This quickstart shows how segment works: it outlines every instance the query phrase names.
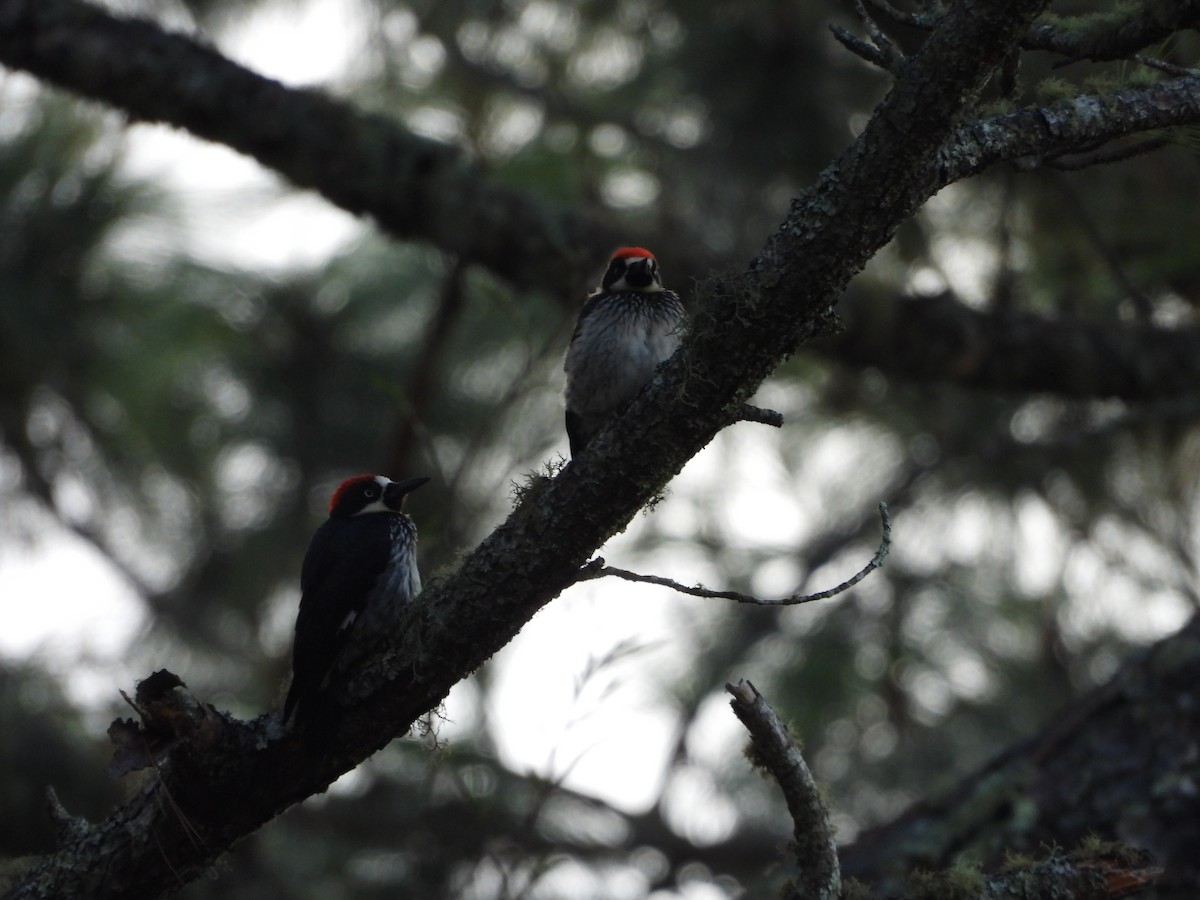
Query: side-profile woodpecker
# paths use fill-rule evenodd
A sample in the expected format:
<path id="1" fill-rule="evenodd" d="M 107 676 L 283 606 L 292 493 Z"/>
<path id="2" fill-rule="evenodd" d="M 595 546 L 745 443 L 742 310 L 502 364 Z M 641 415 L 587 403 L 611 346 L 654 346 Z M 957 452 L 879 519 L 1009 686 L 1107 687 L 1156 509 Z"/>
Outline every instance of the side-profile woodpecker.
<path id="1" fill-rule="evenodd" d="M 328 519 L 315 531 L 303 561 L 301 573 L 302 595 L 296 622 L 293 649 L 293 678 L 284 704 L 283 723 L 295 716 L 297 722 L 318 718 L 327 707 L 323 695 L 331 674 L 365 633 L 389 628 L 399 610 L 419 593 L 421 585 L 416 559 L 417 527 L 403 509 L 406 496 L 429 480 L 426 476 L 395 482 L 383 476 L 366 474 L 344 480 L 331 496 Z"/>
<path id="2" fill-rule="evenodd" d="M 603 424 L 630 402 L 651 378 L 659 365 L 673 354 L 679 343 L 679 331 L 685 310 L 677 294 L 663 287 L 655 255 L 642 247 L 628 247 L 617 250 L 611 257 L 600 287 L 589 296 L 582 308 L 565 356 L 566 388 L 565 392 L 566 424 L 572 458 L 578 455 Z"/>

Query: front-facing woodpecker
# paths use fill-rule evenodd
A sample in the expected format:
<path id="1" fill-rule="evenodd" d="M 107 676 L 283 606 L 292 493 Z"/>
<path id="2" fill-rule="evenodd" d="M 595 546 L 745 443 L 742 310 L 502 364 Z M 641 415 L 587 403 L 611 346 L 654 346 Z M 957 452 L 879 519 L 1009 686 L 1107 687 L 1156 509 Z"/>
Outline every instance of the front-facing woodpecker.
<path id="1" fill-rule="evenodd" d="M 572 458 L 576 456 L 606 421 L 629 403 L 652 377 L 657 367 L 674 353 L 680 341 L 679 330 L 685 310 L 677 294 L 663 287 L 655 255 L 642 247 L 624 247 L 613 253 L 600 286 L 584 303 L 565 356 L 566 388 L 565 392 L 566 424 Z"/>
<path id="2" fill-rule="evenodd" d="M 298 723 L 323 717 L 329 707 L 324 695 L 330 676 L 365 634 L 390 628 L 398 612 L 420 592 L 421 585 L 416 559 L 417 527 L 403 509 L 406 496 L 429 480 L 426 476 L 395 483 L 384 476 L 365 474 L 344 480 L 331 496 L 328 519 L 315 531 L 304 558 L 301 573 L 301 599 L 295 629 L 293 652 L 293 677 L 284 705 L 283 722 L 295 717 Z"/>

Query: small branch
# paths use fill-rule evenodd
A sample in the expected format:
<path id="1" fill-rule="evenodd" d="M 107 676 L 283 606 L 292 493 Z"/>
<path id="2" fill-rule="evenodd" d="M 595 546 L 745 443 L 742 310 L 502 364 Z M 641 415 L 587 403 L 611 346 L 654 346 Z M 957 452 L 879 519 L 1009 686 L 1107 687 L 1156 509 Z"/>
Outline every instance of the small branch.
<path id="1" fill-rule="evenodd" d="M 841 890 L 841 875 L 834 834 L 827 809 L 809 769 L 786 726 L 750 681 L 741 680 L 736 685 L 726 684 L 726 691 L 732 695 L 731 708 L 750 734 L 752 762 L 768 772 L 780 786 L 793 822 L 793 832 L 798 873 L 789 895 L 798 898 L 837 898 Z"/>
<path id="2" fill-rule="evenodd" d="M 870 44 L 857 37 L 842 26 L 831 25 L 830 29 L 836 39 L 850 51 L 868 62 L 894 74 L 905 58 L 893 42 L 882 30 L 863 5 L 862 0 L 854 0 L 855 11 L 870 40 Z"/>
<path id="3" fill-rule="evenodd" d="M 742 404 L 735 414 L 732 422 L 738 422 L 742 421 L 758 423 L 781 429 L 784 422 L 783 415 L 777 411 L 748 404 Z"/>
<path id="4" fill-rule="evenodd" d="M 1106 165 L 1121 162 L 1162 149 L 1172 143 L 1168 138 L 1154 137 L 1132 143 L 1115 146 L 1102 146 L 1086 152 L 1060 156 L 1042 162 L 1045 167 L 1063 171 L 1077 171 L 1101 165 Z"/>
<path id="5" fill-rule="evenodd" d="M 886 71 L 891 71 L 890 64 L 886 54 L 877 47 L 859 38 L 842 26 L 834 24 L 829 26 L 834 38 L 853 54 Z"/>
<path id="6" fill-rule="evenodd" d="M 48 814 L 54 825 L 59 845 L 65 844 L 73 840 L 81 840 L 86 836 L 91 827 L 90 823 L 84 818 L 71 815 L 65 808 L 58 797 L 53 786 L 46 786 L 46 806 Z"/>
<path id="7" fill-rule="evenodd" d="M 579 570 L 576 581 L 586 581 L 605 576 L 611 576 L 634 582 L 645 583 L 668 587 L 678 592 L 702 598 L 726 599 L 745 604 L 771 607 L 795 605 L 831 598 L 856 585 L 872 572 L 882 566 L 890 550 L 891 536 L 891 523 L 886 504 L 880 501 L 879 507 L 882 529 L 881 542 L 874 556 L 862 569 L 849 579 L 832 588 L 815 593 L 804 595 L 794 594 L 774 600 L 766 599 L 735 591 L 715 591 L 699 585 L 688 586 L 665 577 L 638 573 L 605 565 L 603 558 L 593 559 Z"/>
<path id="8" fill-rule="evenodd" d="M 1200 73 L 1200 69 L 1185 67 L 1181 66 L 1143 54 L 1134 54 L 1132 59 L 1146 66 L 1161 71 L 1174 77 L 1185 76 L 1194 76 Z"/>
<path id="9" fill-rule="evenodd" d="M 893 42 L 882 30 L 863 5 L 862 0 L 854 0 L 855 10 L 870 40 L 886 60 L 888 70 L 893 72 L 897 65 L 903 62 L 904 58 Z"/>
<path id="10" fill-rule="evenodd" d="M 998 73 L 999 87 L 1000 96 L 1011 101 L 1015 98 L 1018 92 L 1021 55 L 1019 49 L 1013 48 L 1008 54 Z"/>

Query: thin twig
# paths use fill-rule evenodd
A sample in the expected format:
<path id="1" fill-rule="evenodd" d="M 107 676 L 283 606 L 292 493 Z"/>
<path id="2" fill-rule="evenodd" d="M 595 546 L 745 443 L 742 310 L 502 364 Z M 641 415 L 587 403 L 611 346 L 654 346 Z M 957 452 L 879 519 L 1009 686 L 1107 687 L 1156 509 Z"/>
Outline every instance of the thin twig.
<path id="1" fill-rule="evenodd" d="M 120 695 L 127 704 L 138 714 L 139 718 L 145 722 L 149 722 L 149 714 L 122 689 L 119 690 Z"/>
<path id="2" fill-rule="evenodd" d="M 388 446 L 388 468 L 383 470 L 398 473 L 410 471 L 418 440 L 428 444 L 426 419 L 430 409 L 440 398 L 436 386 L 443 381 L 441 377 L 447 349 L 468 305 L 468 292 L 464 287 L 465 262 L 447 255 L 447 271 L 441 285 L 434 310 L 421 339 L 403 392 L 397 396 L 398 421 Z M 429 452 L 429 457 L 436 459 L 437 453 Z"/>
<path id="3" fill-rule="evenodd" d="M 904 56 L 891 38 L 886 35 L 863 5 L 863 0 L 854 0 L 854 12 L 858 13 L 859 22 L 862 22 L 867 36 L 871 39 L 869 43 L 858 37 L 840 25 L 830 25 L 829 29 L 841 45 L 855 55 L 888 72 L 895 73 L 904 60 Z"/>
<path id="4" fill-rule="evenodd" d="M 741 680 L 735 685 L 726 683 L 725 690 L 732 695 L 731 708 L 750 734 L 754 763 L 767 771 L 779 783 L 792 819 L 798 873 L 790 896 L 828 900 L 840 896 L 841 876 L 836 844 L 828 812 L 811 772 L 786 726 L 750 681 Z"/>
<path id="5" fill-rule="evenodd" d="M 1170 143 L 1169 139 L 1156 137 L 1133 143 L 1116 146 L 1101 146 L 1091 150 L 1056 157 L 1042 162 L 1045 167 L 1066 171 L 1075 171 L 1096 166 L 1120 162 L 1158 150 Z"/>
<path id="6" fill-rule="evenodd" d="M 890 550 L 891 536 L 891 523 L 886 504 L 880 501 L 879 507 L 882 529 L 881 542 L 874 556 L 862 569 L 849 579 L 832 588 L 815 593 L 805 595 L 793 594 L 782 598 L 771 600 L 735 591 L 715 591 L 700 585 L 688 586 L 665 577 L 638 573 L 606 565 L 602 557 L 593 559 L 579 570 L 577 581 L 584 581 L 606 576 L 611 576 L 634 582 L 645 583 L 668 587 L 678 592 L 702 598 L 726 599 L 745 604 L 771 607 L 796 605 L 830 598 L 843 592 L 856 585 L 872 572 L 882 566 Z"/>
<path id="7" fill-rule="evenodd" d="M 1176 77 L 1185 76 L 1194 76 L 1200 73 L 1200 69 L 1181 66 L 1143 54 L 1134 54 L 1132 59 L 1146 66 L 1163 72 Z"/>
<path id="8" fill-rule="evenodd" d="M 882 30 L 872 16 L 868 13 L 861 0 L 854 0 L 855 10 L 870 40 L 880 52 L 885 60 L 887 69 L 892 72 L 897 65 L 903 61 L 904 57 L 893 42 Z"/>
<path id="9" fill-rule="evenodd" d="M 1092 246 L 1119 286 L 1131 300 L 1138 320 L 1144 323 L 1150 322 L 1154 312 L 1154 302 L 1133 281 L 1125 269 L 1122 260 L 1110 246 L 1089 211 L 1084 201 L 1066 178 L 1056 178 L 1056 183 L 1087 240 Z"/>

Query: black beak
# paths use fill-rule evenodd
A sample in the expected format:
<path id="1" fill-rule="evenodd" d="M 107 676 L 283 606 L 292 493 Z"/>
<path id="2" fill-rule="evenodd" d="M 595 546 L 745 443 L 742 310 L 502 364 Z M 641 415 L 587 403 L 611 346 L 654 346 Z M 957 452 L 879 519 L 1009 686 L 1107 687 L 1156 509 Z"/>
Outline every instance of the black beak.
<path id="1" fill-rule="evenodd" d="M 637 288 L 646 288 L 655 282 L 649 259 L 636 259 L 629 264 L 625 274 L 625 280 L 631 286 Z"/>
<path id="2" fill-rule="evenodd" d="M 424 476 L 391 483 L 385 488 L 383 499 L 384 503 L 387 507 L 398 511 L 403 509 L 404 500 L 408 494 L 430 481 L 430 477 Z"/>

